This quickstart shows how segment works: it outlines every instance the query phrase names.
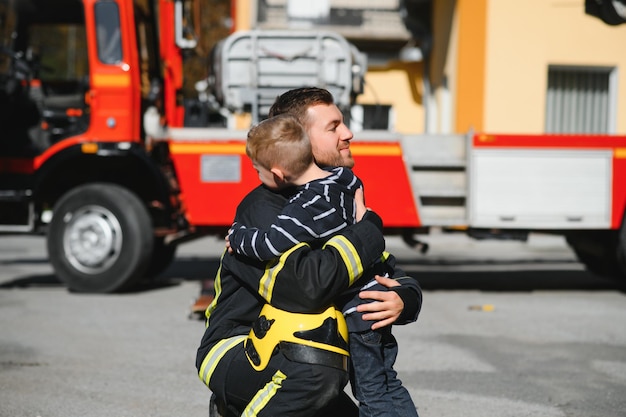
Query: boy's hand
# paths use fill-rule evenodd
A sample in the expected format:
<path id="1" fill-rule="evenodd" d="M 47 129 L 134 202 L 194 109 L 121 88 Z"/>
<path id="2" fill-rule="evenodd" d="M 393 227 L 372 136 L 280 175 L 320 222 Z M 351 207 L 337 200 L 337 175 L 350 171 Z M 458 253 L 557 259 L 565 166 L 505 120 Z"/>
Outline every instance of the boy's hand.
<path id="1" fill-rule="evenodd" d="M 232 254 L 234 252 L 231 246 L 229 238 L 230 235 L 233 231 L 233 229 L 229 229 L 228 233 L 225 238 L 225 245 L 227 250 L 229 254 Z"/>
<path id="2" fill-rule="evenodd" d="M 364 192 L 362 188 L 358 188 L 355 192 L 355 197 L 354 195 L 355 200 L 356 212 L 356 220 L 357 222 L 361 221 L 368 209 L 365 205 L 364 196 Z"/>

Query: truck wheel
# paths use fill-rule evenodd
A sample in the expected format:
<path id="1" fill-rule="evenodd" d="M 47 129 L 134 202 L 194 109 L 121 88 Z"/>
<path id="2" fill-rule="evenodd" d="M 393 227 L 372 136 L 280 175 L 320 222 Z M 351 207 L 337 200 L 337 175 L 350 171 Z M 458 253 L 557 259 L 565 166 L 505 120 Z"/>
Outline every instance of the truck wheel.
<path id="1" fill-rule="evenodd" d="M 96 183 L 74 188 L 63 196 L 54 207 L 47 240 L 48 254 L 57 276 L 74 292 L 108 293 L 128 289 L 142 277 L 149 263 L 154 241 L 149 213 L 136 196 L 126 189 L 115 184 Z"/>
<path id="2" fill-rule="evenodd" d="M 614 232 L 608 231 L 597 232 L 591 231 L 567 236 L 566 241 L 573 250 L 580 262 L 584 264 L 587 270 L 599 276 L 611 278 L 619 278 L 622 274 L 618 259 L 618 241 L 617 236 Z"/>
<path id="3" fill-rule="evenodd" d="M 145 276 L 149 280 L 157 277 L 161 272 L 165 271 L 172 262 L 176 253 L 177 245 L 166 245 L 163 238 L 155 238 L 154 241 L 152 254 Z"/>

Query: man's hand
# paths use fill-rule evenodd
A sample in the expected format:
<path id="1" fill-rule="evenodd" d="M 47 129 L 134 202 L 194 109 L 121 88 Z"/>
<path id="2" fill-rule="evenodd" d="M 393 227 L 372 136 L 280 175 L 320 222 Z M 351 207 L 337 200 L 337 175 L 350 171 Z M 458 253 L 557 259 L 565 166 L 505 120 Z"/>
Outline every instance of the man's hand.
<path id="1" fill-rule="evenodd" d="M 394 291 L 362 291 L 359 295 L 361 299 L 366 299 L 375 300 L 373 302 L 362 304 L 357 307 L 358 312 L 368 312 L 362 316 L 364 320 L 371 320 L 376 322 L 372 326 L 372 331 L 392 324 L 398 319 L 404 308 L 404 303 L 398 294 Z M 375 278 L 379 284 L 383 285 L 389 288 L 400 285 L 396 280 L 377 275 Z"/>

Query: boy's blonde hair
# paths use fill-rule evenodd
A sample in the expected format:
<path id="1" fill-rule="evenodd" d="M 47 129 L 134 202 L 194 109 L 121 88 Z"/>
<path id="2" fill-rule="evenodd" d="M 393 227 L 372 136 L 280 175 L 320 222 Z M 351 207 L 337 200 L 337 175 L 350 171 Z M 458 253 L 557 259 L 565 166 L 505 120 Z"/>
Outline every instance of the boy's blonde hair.
<path id="1" fill-rule="evenodd" d="M 303 173 L 314 161 L 311 144 L 305 130 L 295 117 L 289 114 L 281 114 L 262 121 L 250 129 L 247 136 L 246 152 L 252 161 L 269 170 L 275 167 L 279 168 L 290 176 L 296 177 Z"/>

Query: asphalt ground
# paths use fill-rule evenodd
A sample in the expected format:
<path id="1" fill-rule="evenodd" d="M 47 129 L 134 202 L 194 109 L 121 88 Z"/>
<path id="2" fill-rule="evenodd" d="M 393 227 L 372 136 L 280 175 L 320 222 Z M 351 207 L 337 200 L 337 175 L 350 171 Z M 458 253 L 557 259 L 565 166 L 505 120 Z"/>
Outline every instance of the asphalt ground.
<path id="1" fill-rule="evenodd" d="M 398 238 L 388 238 L 388 250 L 397 255 L 403 269 L 418 278 L 424 290 L 424 306 L 418 323 L 394 328 L 401 347 L 396 369 L 412 395 L 421 416 L 567 417 L 572 416 L 625 417 L 626 409 L 626 285 L 587 274 L 560 237 L 534 235 L 526 242 L 472 240 L 462 235 L 441 233 L 423 238 L 430 243 L 429 254 L 423 255 L 405 246 Z M 0 417 L 208 416 L 209 391 L 195 375 L 195 351 L 204 328 L 202 321 L 188 318 L 189 307 L 200 290 L 200 280 L 213 276 L 223 246 L 220 238 L 207 238 L 181 245 L 175 262 L 154 282 L 128 294 L 84 295 L 68 292 L 47 262 L 43 237 L 0 236 Z"/>

